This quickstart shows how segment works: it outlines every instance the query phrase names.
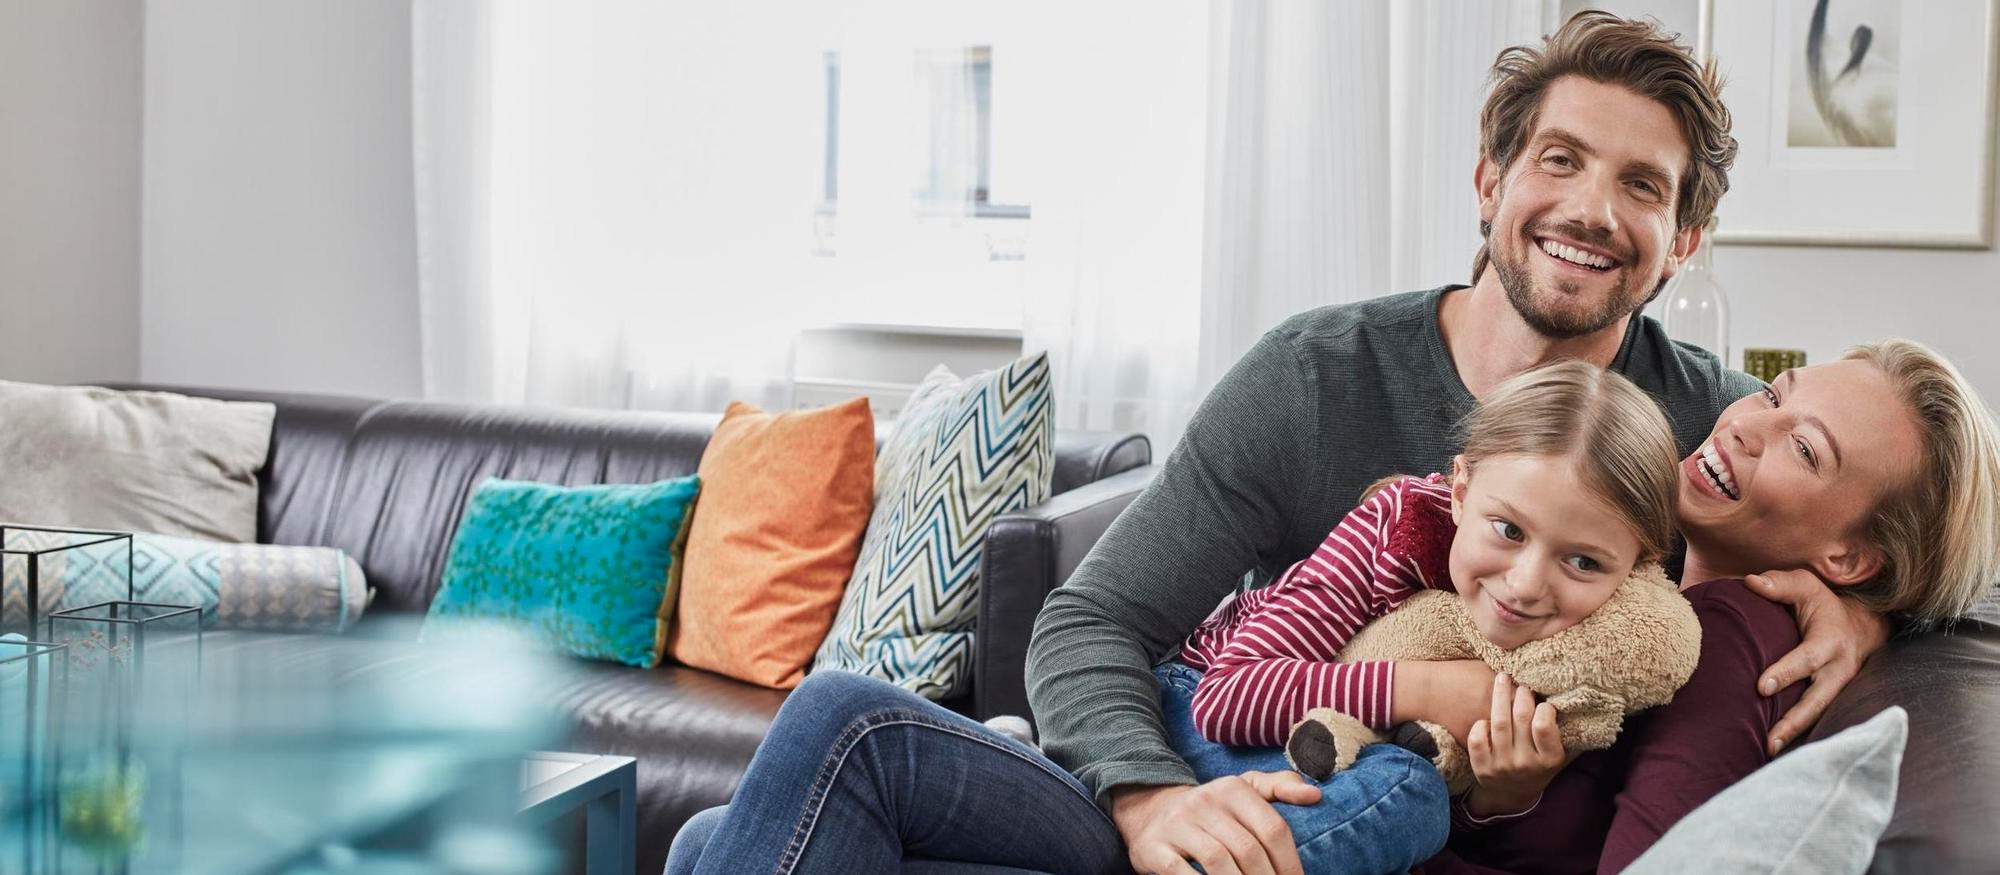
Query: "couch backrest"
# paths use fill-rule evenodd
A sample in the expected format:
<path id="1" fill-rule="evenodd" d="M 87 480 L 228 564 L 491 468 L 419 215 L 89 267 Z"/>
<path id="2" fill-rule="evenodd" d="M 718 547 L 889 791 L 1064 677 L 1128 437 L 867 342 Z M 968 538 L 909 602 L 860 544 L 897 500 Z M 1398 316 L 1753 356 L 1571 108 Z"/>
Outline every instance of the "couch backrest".
<path id="1" fill-rule="evenodd" d="M 335 396 L 134 384 L 110 384 L 112 388 L 164 390 L 231 400 L 268 401 L 278 405 L 270 458 L 261 476 L 259 540 L 268 543 L 339 547 L 358 560 L 376 594 L 371 610 L 423 611 L 434 594 L 462 511 L 474 488 L 489 477 L 572 485 L 651 482 L 694 473 L 720 415 L 536 408 L 515 406 L 377 400 Z M 1056 434 L 1053 486 L 1057 493 L 1150 463 L 1152 448 L 1143 434 L 1073 431 Z"/>
<path id="2" fill-rule="evenodd" d="M 321 546 L 324 527 L 334 494 L 347 461 L 348 447 L 358 424 L 373 410 L 386 404 L 380 400 L 340 396 L 128 383 L 104 383 L 108 388 L 168 391 L 226 400 L 272 402 L 276 407 L 271 449 L 264 469 L 259 472 L 260 497 L 258 540 L 263 543 L 312 546 Z"/>
<path id="3" fill-rule="evenodd" d="M 321 543 L 343 549 L 357 559 L 377 593 L 373 609 L 422 611 L 435 593 L 462 511 L 476 487 L 489 477 L 569 485 L 645 483 L 693 474 L 718 417 L 698 414 L 568 411 L 398 401 L 376 409 L 356 426 L 344 476 L 328 514 Z"/>

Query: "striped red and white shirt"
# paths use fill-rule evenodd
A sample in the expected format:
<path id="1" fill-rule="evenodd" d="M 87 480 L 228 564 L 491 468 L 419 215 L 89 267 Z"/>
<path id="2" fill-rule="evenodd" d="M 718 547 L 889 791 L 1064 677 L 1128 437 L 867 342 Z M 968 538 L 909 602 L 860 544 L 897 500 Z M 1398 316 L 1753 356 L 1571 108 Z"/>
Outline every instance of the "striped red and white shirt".
<path id="1" fill-rule="evenodd" d="M 1310 556 L 1290 567 L 1277 582 L 1226 601 L 1185 642 L 1180 659 L 1204 673 L 1193 697 L 1192 711 L 1197 730 L 1211 741 L 1244 746 L 1279 746 L 1306 710 L 1333 707 L 1377 729 L 1389 728 L 1394 680 L 1393 662 L 1335 663 L 1336 654 L 1370 621 L 1385 614 L 1422 589 L 1453 590 L 1449 575 L 1449 547 L 1456 530 L 1450 514 L 1450 486 L 1440 474 L 1424 478 L 1406 477 L 1388 485 L 1344 517 Z"/>

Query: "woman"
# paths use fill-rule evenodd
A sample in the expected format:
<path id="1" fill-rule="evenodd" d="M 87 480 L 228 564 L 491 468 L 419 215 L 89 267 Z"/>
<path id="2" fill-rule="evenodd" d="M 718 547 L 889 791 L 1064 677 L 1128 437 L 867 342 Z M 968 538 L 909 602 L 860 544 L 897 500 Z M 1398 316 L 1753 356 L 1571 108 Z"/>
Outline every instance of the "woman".
<path id="1" fill-rule="evenodd" d="M 1795 371 L 1724 410 L 1707 442 L 1684 462 L 1678 512 L 1688 551 L 1683 581 L 1718 581 L 1686 589 L 1705 625 L 1702 663 L 1681 696 L 1628 731 L 1619 748 L 1578 758 L 1530 812 L 1466 837 L 1431 868 L 1486 865 L 1619 869 L 1691 809 L 1768 760 L 1763 738 L 1790 701 L 1756 696 L 1756 674 L 1798 642 L 1786 611 L 1748 592 L 1739 578 L 1770 568 L 1805 569 L 1872 610 L 1931 620 L 1962 616 L 2000 575 L 2000 443 L 1991 415 L 1952 366 L 1916 343 L 1888 341 L 1855 349 L 1840 361 Z M 698 814 L 676 839 L 667 872 L 1106 872 L 1127 866 L 1117 830 L 1075 779 L 1028 747 L 889 686 L 847 675 L 810 677 L 787 703 L 729 807 Z M 1274 775 L 1260 793 L 1296 804 L 1316 802 L 1318 790 Z M 1484 685 L 1440 703 L 1466 713 L 1457 729 L 1485 714 Z"/>
<path id="2" fill-rule="evenodd" d="M 1614 872 L 1625 868 L 1686 813 L 1769 759 L 1758 743 L 1798 697 L 1797 687 L 1771 699 L 1749 695 L 1763 667 L 1798 644 L 1796 626 L 1785 610 L 1732 580 L 1757 567 L 1804 568 L 1861 606 L 1923 625 L 1964 615 L 2000 580 L 1995 514 L 2000 501 L 2000 453 L 1990 415 L 1947 363 L 1916 343 L 1889 341 L 1856 348 L 1838 362 L 1782 374 L 1766 392 L 1741 399 L 1724 411 L 1705 446 L 1685 463 L 1678 514 L 1687 549 L 1685 581 L 1714 581 L 1684 588 L 1703 623 L 1703 653 L 1695 675 L 1670 704 L 1638 718 L 1613 750 L 1582 755 L 1551 784 L 1538 807 L 1503 827 L 1454 837 L 1450 851 L 1424 866 L 1425 872 Z M 1706 470 L 1711 446 L 1727 475 L 1726 491 L 1716 489 Z M 1767 575 L 1752 575 L 1747 586 L 1768 585 Z"/>

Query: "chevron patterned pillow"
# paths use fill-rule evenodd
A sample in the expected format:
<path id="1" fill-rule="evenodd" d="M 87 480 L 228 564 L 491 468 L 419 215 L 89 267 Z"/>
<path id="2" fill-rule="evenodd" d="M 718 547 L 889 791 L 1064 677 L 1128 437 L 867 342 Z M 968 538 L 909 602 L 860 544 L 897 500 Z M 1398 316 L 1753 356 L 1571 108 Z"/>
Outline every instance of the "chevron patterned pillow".
<path id="1" fill-rule="evenodd" d="M 876 676 L 938 701 L 961 695 L 969 688 L 979 582 L 977 576 L 985 532 L 995 516 L 1044 502 L 1050 495 L 1053 466 L 1051 384 L 1045 352 L 961 381 L 942 365 L 930 373 L 901 412 L 891 437 L 877 455 L 875 504 L 860 554 L 832 628 L 818 651 L 814 670 L 837 669 Z"/>

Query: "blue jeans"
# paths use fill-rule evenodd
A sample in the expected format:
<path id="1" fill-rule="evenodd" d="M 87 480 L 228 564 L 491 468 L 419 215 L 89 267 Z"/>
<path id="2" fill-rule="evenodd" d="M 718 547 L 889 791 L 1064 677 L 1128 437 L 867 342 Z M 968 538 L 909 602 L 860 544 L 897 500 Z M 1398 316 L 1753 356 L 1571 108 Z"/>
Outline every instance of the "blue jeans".
<path id="1" fill-rule="evenodd" d="M 1450 794 L 1440 774 L 1427 760 L 1402 748 L 1382 744 L 1365 747 L 1354 766 L 1319 783 L 1323 799 L 1312 806 L 1273 804 L 1290 828 L 1307 875 L 1368 874 L 1405 871 L 1443 849 L 1450 829 Z M 1160 684 L 1166 732 L 1170 747 L 1193 767 L 1199 781 L 1251 771 L 1290 771 L 1283 749 L 1273 747 L 1235 747 L 1207 740 L 1196 731 L 1192 715 L 1193 693 L 1202 673 L 1179 662 L 1169 662 L 1154 669 Z"/>
<path id="2" fill-rule="evenodd" d="M 999 875 L 1003 873 L 1100 873 L 1129 871 L 1117 829 L 1078 780 L 1034 749 L 892 685 L 857 675 L 828 672 L 810 675 L 785 702 L 729 805 L 699 813 L 675 838 L 665 871 L 671 875 L 695 873 L 924 873 L 928 875 Z"/>

